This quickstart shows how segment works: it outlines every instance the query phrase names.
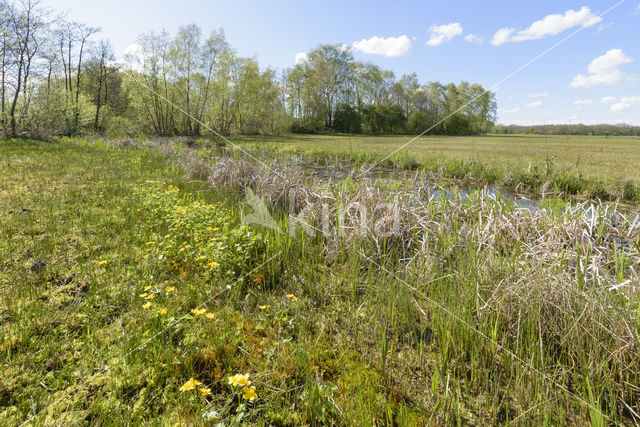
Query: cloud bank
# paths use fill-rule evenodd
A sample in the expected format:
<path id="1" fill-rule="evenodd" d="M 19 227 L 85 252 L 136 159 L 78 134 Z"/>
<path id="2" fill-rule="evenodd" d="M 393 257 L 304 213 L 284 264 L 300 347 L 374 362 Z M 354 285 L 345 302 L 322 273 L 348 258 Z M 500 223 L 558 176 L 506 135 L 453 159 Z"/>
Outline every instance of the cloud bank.
<path id="1" fill-rule="evenodd" d="M 437 26 L 435 25 L 430 27 L 431 34 L 429 39 L 426 43 L 426 45 L 431 46 L 438 46 L 446 42 L 451 40 L 455 37 L 463 33 L 463 29 L 461 24 L 456 22 L 444 25 Z"/>
<path id="2" fill-rule="evenodd" d="M 571 9 L 561 14 L 552 14 L 532 23 L 529 27 L 521 31 L 517 31 L 512 27 L 505 27 L 500 29 L 495 33 L 491 43 L 495 46 L 510 42 L 520 42 L 530 40 L 540 39 L 558 34 L 562 32 L 577 26 L 588 27 L 592 26 L 602 21 L 602 18 L 594 15 L 588 7 L 584 6 L 580 10 L 576 11 Z"/>
<path id="3" fill-rule="evenodd" d="M 617 102 L 611 105 L 610 110 L 613 112 L 617 112 L 626 110 L 632 107 L 633 103 L 634 104 L 640 103 L 640 96 L 633 96 L 629 97 L 623 97 Z"/>
<path id="4" fill-rule="evenodd" d="M 632 59 L 626 55 L 621 49 L 611 49 L 603 55 L 592 60 L 588 66 L 588 75 L 579 74 L 573 77 L 570 87 L 575 88 L 586 88 L 605 85 L 613 85 L 619 83 L 624 79 L 625 75 L 620 69 L 625 64 L 632 62 Z"/>
<path id="5" fill-rule="evenodd" d="M 410 40 L 405 34 L 398 37 L 388 37 L 386 38 L 375 36 L 368 39 L 363 39 L 359 41 L 353 42 L 352 46 L 354 49 L 367 54 L 371 54 L 380 55 L 388 57 L 396 57 L 404 55 L 409 51 L 412 45 Z"/>

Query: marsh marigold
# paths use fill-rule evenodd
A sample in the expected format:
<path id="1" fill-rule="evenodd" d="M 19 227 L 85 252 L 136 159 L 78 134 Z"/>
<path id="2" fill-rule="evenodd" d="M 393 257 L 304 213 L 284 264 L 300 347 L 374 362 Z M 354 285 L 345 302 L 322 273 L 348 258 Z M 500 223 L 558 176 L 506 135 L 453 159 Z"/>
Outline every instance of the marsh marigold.
<path id="1" fill-rule="evenodd" d="M 258 398 L 258 397 L 255 391 L 255 386 L 252 386 L 248 387 L 244 387 L 243 390 L 243 399 L 247 400 L 252 401 Z"/>
<path id="2" fill-rule="evenodd" d="M 249 378 L 249 374 L 236 374 L 230 377 L 229 378 L 228 383 L 233 386 L 248 386 L 250 383 Z"/>
<path id="3" fill-rule="evenodd" d="M 191 378 L 181 386 L 179 390 L 182 392 L 189 391 L 194 389 L 202 383 L 193 378 Z"/>

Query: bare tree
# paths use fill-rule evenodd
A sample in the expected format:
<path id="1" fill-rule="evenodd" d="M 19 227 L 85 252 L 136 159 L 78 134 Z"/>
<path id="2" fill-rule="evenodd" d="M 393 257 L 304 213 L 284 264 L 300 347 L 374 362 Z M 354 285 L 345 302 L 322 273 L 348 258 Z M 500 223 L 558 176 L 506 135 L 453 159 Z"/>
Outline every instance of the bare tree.
<path id="1" fill-rule="evenodd" d="M 4 133 L 6 130 L 6 112 L 7 80 L 8 69 L 10 64 L 8 52 L 9 48 L 9 17 L 11 12 L 7 3 L 3 1 L 4 2 L 0 2 L 0 123 Z"/>
<path id="2" fill-rule="evenodd" d="M 79 117 L 80 113 L 79 100 L 82 71 L 83 52 L 90 36 L 100 31 L 100 29 L 96 27 L 90 27 L 83 24 L 76 24 L 76 33 L 78 37 L 79 44 L 78 57 L 76 76 L 74 123 L 73 130 L 74 134 L 78 128 Z"/>
<path id="3" fill-rule="evenodd" d="M 110 43 L 107 39 L 102 39 L 93 52 L 93 57 L 91 61 L 91 66 L 87 67 L 96 83 L 95 92 L 95 96 L 96 110 L 93 127 L 97 133 L 100 129 L 99 122 L 100 116 L 101 107 L 108 102 L 108 93 L 109 75 L 117 70 L 117 68 L 109 66 L 109 63 L 116 60 Z"/>
<path id="4" fill-rule="evenodd" d="M 7 11 L 5 15 L 8 22 L 7 29 L 9 33 L 10 42 L 7 46 L 16 68 L 15 85 L 9 114 L 11 119 L 11 135 L 17 135 L 16 110 L 21 92 L 27 101 L 28 83 L 32 64 L 39 47 L 39 34 L 46 25 L 45 17 L 46 11 L 39 7 L 40 0 L 23 0 L 15 6 L 3 1 L 3 8 Z"/>

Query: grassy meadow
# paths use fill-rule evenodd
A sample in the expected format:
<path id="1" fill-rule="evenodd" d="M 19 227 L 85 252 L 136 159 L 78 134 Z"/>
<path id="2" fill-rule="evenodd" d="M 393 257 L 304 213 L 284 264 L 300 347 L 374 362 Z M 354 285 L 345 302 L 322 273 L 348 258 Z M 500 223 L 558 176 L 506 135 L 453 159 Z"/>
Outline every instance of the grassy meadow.
<path id="1" fill-rule="evenodd" d="M 221 149 L 202 156 L 179 140 L 91 141 L 80 139 L 44 142 L 13 139 L 0 142 L 0 425 L 102 424 L 205 425 L 631 425 L 640 422 L 640 297 L 637 273 L 640 269 L 640 227 L 608 206 L 557 202 L 553 209 L 530 212 L 480 191 L 470 197 L 437 198 L 416 182 L 390 193 L 368 180 L 322 183 L 293 171 L 274 172 Z M 405 138 L 360 138 L 311 136 L 272 142 L 298 150 L 350 151 L 369 150 L 370 144 L 382 150 L 405 142 Z M 573 139 L 586 155 L 610 140 L 607 162 L 616 157 L 637 177 L 635 140 Z M 523 151 L 544 162 L 545 138 L 512 139 L 519 144 L 499 160 L 524 169 Z M 440 140 L 450 144 L 439 156 L 464 156 L 453 144 L 474 144 L 465 138 L 427 138 L 410 149 L 427 156 Z M 504 145 L 499 138 L 476 138 L 477 156 L 490 163 Z M 267 227 L 245 221 L 260 203 L 273 217 Z M 590 176 L 604 176 L 606 167 L 594 159 L 584 162 Z M 394 213 L 391 223 L 379 215 L 385 208 Z M 553 138 L 559 151 L 564 143 Z"/>
<path id="2" fill-rule="evenodd" d="M 338 156 L 372 164 L 397 150 L 401 149 L 380 165 L 438 172 L 450 178 L 469 178 L 484 183 L 506 186 L 523 190 L 539 191 L 547 182 L 554 184 L 559 192 L 603 198 L 616 199 L 640 200 L 640 138 L 620 137 L 536 135 L 444 136 L 423 136 L 402 149 L 414 136 L 301 135 L 295 134 L 275 137 L 251 136 L 240 137 L 238 141 L 262 149 L 266 146 L 286 152 L 314 153 L 320 156 Z"/>

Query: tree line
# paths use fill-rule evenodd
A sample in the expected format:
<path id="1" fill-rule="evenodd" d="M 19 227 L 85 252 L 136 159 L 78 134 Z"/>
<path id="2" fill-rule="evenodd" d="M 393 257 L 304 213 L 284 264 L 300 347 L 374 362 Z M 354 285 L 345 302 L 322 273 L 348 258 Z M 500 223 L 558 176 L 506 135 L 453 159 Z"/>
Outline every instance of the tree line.
<path id="1" fill-rule="evenodd" d="M 523 134 L 546 135 L 567 135 L 590 136 L 640 136 L 640 126 L 632 126 L 625 124 L 604 124 L 588 125 L 580 124 L 555 124 L 530 126 L 514 125 L 496 125 L 494 129 L 495 133 L 504 134 Z"/>
<path id="2" fill-rule="evenodd" d="M 461 135 L 486 133 L 493 129 L 497 108 L 494 94 L 475 84 L 464 82 L 458 84 L 420 83 L 415 73 L 396 78 L 394 73 L 367 62 L 356 61 L 350 49 L 343 45 L 320 45 L 291 68 L 281 71 L 268 67 L 261 67 L 256 59 L 242 57 L 229 45 L 222 29 L 205 35 L 197 25 L 184 25 L 173 35 L 165 31 L 142 34 L 136 46 L 123 61 L 116 61 L 110 41 L 99 37 L 100 29 L 67 20 L 44 7 L 39 0 L 0 0 L 0 133 L 7 135 L 26 135 L 35 136 L 88 134 L 122 135 L 144 133 L 162 135 L 206 135 L 214 131 L 223 135 L 323 131 L 375 134 L 419 133 L 431 127 L 433 133 Z"/>

